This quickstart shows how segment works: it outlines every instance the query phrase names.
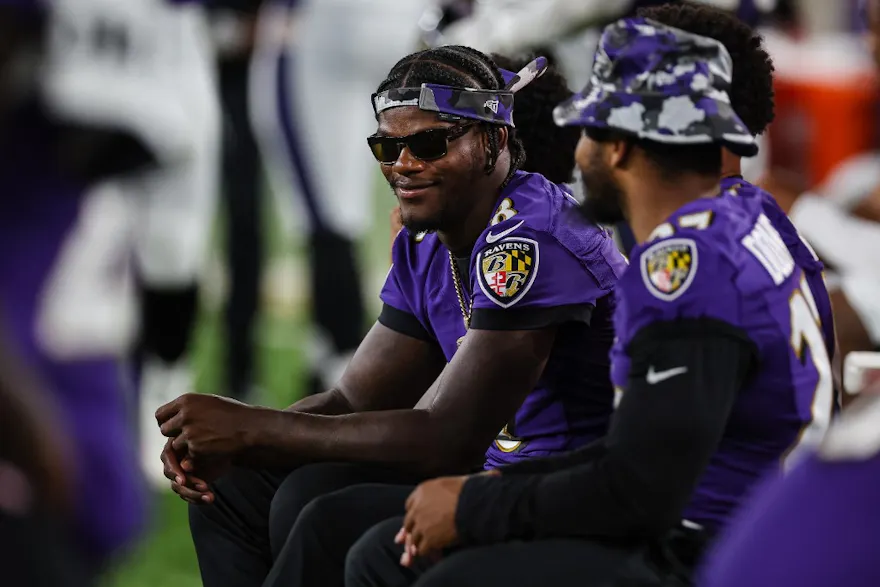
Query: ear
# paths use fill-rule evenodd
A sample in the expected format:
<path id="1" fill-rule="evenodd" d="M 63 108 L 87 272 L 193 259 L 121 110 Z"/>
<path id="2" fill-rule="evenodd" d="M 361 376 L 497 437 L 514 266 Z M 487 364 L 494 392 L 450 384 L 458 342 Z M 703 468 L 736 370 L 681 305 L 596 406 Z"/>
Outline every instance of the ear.
<path id="1" fill-rule="evenodd" d="M 508 144 L 509 138 L 509 130 L 507 126 L 498 127 L 497 133 L 498 139 L 498 147 L 499 153 L 503 151 Z"/>
<path id="2" fill-rule="evenodd" d="M 630 141 L 620 138 L 608 142 L 607 152 L 609 159 L 608 164 L 613 168 L 618 168 L 626 166 L 629 157 L 632 151 L 632 144 Z"/>

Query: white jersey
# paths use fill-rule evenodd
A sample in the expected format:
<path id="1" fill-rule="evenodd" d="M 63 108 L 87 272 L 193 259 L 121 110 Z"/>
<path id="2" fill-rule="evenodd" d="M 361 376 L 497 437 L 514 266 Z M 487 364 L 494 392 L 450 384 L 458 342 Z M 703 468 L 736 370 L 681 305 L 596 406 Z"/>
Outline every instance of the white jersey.
<path id="1" fill-rule="evenodd" d="M 846 296 L 849 303 L 859 316 L 863 326 L 874 344 L 880 345 L 880 269 L 876 259 L 876 252 L 880 247 L 880 224 L 853 215 L 850 210 L 869 194 L 880 187 L 880 159 L 875 152 L 856 157 L 840 165 L 816 192 L 803 194 L 795 201 L 789 214 L 792 221 L 830 267 L 827 276 L 830 289 L 841 289 Z"/>
<path id="2" fill-rule="evenodd" d="M 219 147 L 220 117 L 213 70 L 214 64 L 203 9 L 196 4 L 176 4 L 166 0 L 54 0 L 50 23 L 49 50 L 42 88 L 50 109 L 57 117 L 81 124 L 125 132 L 140 140 L 160 165 L 158 171 L 113 180 L 124 193 L 131 195 L 138 229 L 136 249 L 139 269 L 148 283 L 178 285 L 192 282 L 201 270 L 216 200 Z"/>

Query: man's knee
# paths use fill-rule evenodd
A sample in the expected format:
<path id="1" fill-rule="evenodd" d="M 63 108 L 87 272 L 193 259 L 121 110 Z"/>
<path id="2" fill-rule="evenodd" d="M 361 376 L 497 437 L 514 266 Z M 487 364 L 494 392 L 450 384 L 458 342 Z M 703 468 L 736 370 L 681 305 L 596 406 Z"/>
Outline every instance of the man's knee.
<path id="1" fill-rule="evenodd" d="M 280 478 L 276 474 L 265 471 L 238 468 L 234 468 L 211 484 L 209 489 L 216 495 L 212 504 L 189 504 L 188 509 L 189 525 L 194 540 L 206 533 L 211 533 L 220 527 L 238 534 L 243 525 L 252 526 L 251 530 L 264 532 L 268 524 L 270 505 Z"/>
<path id="2" fill-rule="evenodd" d="M 319 463 L 301 467 L 289 474 L 279 487 L 272 501 L 269 517 L 269 532 L 273 553 L 277 555 L 304 509 L 315 499 L 357 483 L 359 478 L 357 466 L 344 463 Z"/>
<path id="3" fill-rule="evenodd" d="M 402 526 L 404 517 L 399 517 L 390 519 L 375 526 L 365 533 L 348 552 L 345 567 L 346 587 L 377 587 L 386 585 L 390 587 L 399 584 L 407 584 L 402 581 L 408 574 L 404 568 L 399 565 L 399 560 L 403 551 L 401 547 L 394 543 L 394 538 Z M 396 576 L 401 578 L 397 581 L 393 581 Z"/>

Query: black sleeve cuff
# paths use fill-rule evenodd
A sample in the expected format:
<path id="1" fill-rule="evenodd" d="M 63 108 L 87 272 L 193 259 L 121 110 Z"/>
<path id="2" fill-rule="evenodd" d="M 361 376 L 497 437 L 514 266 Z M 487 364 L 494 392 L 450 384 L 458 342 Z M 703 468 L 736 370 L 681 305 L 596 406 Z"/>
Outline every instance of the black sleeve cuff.
<path id="1" fill-rule="evenodd" d="M 433 343 L 437 342 L 436 338 L 428 332 L 414 315 L 384 303 L 382 309 L 378 318 L 378 322 L 384 326 L 390 329 L 410 337 L 420 340 Z"/>
<path id="2" fill-rule="evenodd" d="M 532 504 L 531 496 L 540 479 L 536 476 L 504 476 L 474 475 L 469 478 L 464 485 L 460 494 L 455 518 L 459 541 L 462 546 L 485 545 L 515 539 L 527 539 L 531 536 Z"/>
<path id="3" fill-rule="evenodd" d="M 756 345 L 744 330 L 727 322 L 712 318 L 699 318 L 699 319 L 664 321 L 655 322 L 644 327 L 635 334 L 626 349 L 627 353 L 633 356 L 635 349 L 649 347 L 653 344 L 663 345 L 674 339 L 683 339 L 700 340 L 716 338 L 728 338 L 741 341 L 751 348 L 757 353 Z"/>
<path id="4" fill-rule="evenodd" d="M 479 330 L 535 330 L 550 327 L 569 322 L 582 322 L 589 326 L 594 306 L 590 304 L 578 304 L 543 308 L 495 309 L 481 308 L 473 310 L 471 318 L 470 327 Z"/>
<path id="5" fill-rule="evenodd" d="M 583 447 L 566 453 L 548 457 L 523 459 L 515 463 L 500 468 L 502 475 L 542 475 L 580 465 L 589 463 L 603 455 L 605 451 L 605 439 L 601 438 Z"/>

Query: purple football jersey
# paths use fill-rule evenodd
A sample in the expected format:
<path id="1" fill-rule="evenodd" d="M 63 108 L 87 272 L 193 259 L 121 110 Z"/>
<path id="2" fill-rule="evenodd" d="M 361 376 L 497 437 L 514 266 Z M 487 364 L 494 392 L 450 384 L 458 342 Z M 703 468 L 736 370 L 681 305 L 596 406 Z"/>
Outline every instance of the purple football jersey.
<path id="1" fill-rule="evenodd" d="M 877 522 L 880 518 L 880 398 L 875 397 L 853 404 L 831 428 L 819 451 L 798 464 L 784 477 L 770 477 L 737 514 L 727 530 L 706 558 L 696 584 L 702 587 L 773 587 L 787 585 L 802 587 L 846 586 L 851 587 L 872 587 L 880 584 L 880 526 Z"/>
<path id="2" fill-rule="evenodd" d="M 761 358 L 759 368 L 738 396 L 720 444 L 698 484 L 683 515 L 686 520 L 711 528 L 720 528 L 756 481 L 771 469 L 776 468 L 793 449 L 808 445 L 823 435 L 832 412 L 833 392 L 830 363 L 815 301 L 809 285 L 778 232 L 763 211 L 761 198 L 702 198 L 684 206 L 655 230 L 648 242 L 635 246 L 631 258 L 632 267 L 620 280 L 615 322 L 618 339 L 612 352 L 612 378 L 618 391 L 624 393 L 630 373 L 630 359 L 625 349 L 639 331 L 653 322 L 706 317 L 726 322 L 744 331 L 754 343 Z"/>
<path id="3" fill-rule="evenodd" d="M 593 311 L 583 319 L 565 320 L 560 326 L 550 358 L 538 384 L 486 453 L 486 468 L 495 467 L 532 457 L 551 455 L 581 446 L 605 434 L 613 406 L 613 395 L 609 377 L 609 349 L 613 339 L 613 288 L 626 266 L 625 258 L 618 252 L 610 235 L 600 228 L 566 218 L 578 206 L 575 200 L 558 186 L 536 174 L 518 172 L 499 196 L 494 217 L 476 242 L 469 258 L 460 261 L 460 272 L 471 281 L 464 284 L 466 303 L 473 306 L 471 328 L 482 329 L 481 321 L 531 314 L 544 317 L 573 308 L 589 308 Z M 439 345 L 448 360 L 452 359 L 465 328 L 450 265 L 449 253 L 434 234 L 413 235 L 403 228 L 393 245 L 393 265 L 380 296 L 385 304 L 416 317 L 427 335 Z"/>
<path id="4" fill-rule="evenodd" d="M 0 181 L 4 187 L 4 197 L 0 198 L 0 280 L 0 316 L 18 353 L 46 386 L 59 411 L 65 431 L 73 446 L 75 498 L 78 546 L 97 561 L 133 539 L 144 522 L 145 495 L 142 485 L 122 388 L 120 364 L 113 356 L 85 351 L 88 342 L 68 339 L 57 345 L 53 334 L 65 335 L 62 322 L 75 322 L 83 316 L 65 315 L 46 317 L 69 289 L 56 280 L 63 260 L 71 250 L 70 243 L 76 240 L 84 194 L 82 187 L 63 179 L 52 163 L 52 132 L 47 123 L 34 115 L 34 121 L 20 116 L 15 122 L 21 127 L 5 134 L 5 147 L 0 147 Z M 46 324 L 60 318 L 58 333 Z"/>
<path id="5" fill-rule="evenodd" d="M 738 177 L 725 177 L 720 181 L 724 197 L 756 198 L 761 201 L 763 211 L 782 238 L 797 264 L 803 271 L 814 297 L 829 356 L 832 360 L 835 349 L 834 322 L 830 296 L 825 285 L 824 274 L 824 266 L 814 251 L 802 237 L 789 218 L 781 208 L 771 194 Z"/>

